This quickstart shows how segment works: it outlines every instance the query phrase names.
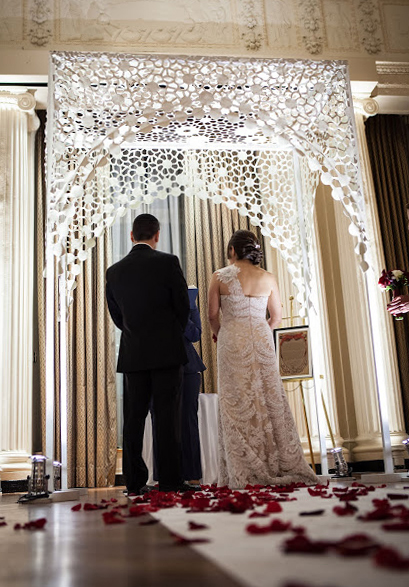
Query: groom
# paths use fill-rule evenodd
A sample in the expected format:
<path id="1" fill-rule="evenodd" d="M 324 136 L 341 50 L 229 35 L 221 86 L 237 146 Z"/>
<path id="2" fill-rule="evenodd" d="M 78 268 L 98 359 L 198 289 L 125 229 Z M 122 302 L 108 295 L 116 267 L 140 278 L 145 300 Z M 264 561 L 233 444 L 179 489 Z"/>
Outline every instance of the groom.
<path id="1" fill-rule="evenodd" d="M 187 362 L 183 334 L 189 315 L 189 300 L 187 287 L 177 256 L 156 251 L 160 230 L 159 220 L 149 214 L 141 214 L 135 218 L 131 234 L 133 245 L 131 252 L 119 262 L 108 268 L 106 275 L 106 294 L 109 311 L 115 324 L 122 332 L 118 360 L 117 371 L 124 374 L 124 392 L 123 467 L 128 493 L 140 494 L 144 492 L 148 478 L 148 471 L 142 457 L 144 427 L 151 400 L 156 424 L 155 432 L 156 438 L 159 491 L 184 490 L 181 473 L 180 428 L 180 388 L 183 364 Z"/>

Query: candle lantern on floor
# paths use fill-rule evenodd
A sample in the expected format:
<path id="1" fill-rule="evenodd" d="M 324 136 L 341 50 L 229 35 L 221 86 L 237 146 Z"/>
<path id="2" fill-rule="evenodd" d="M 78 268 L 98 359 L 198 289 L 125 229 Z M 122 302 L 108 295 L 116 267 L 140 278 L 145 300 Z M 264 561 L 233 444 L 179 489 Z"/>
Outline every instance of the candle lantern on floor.
<path id="1" fill-rule="evenodd" d="M 406 447 L 405 448 L 408 454 L 408 459 L 409 457 L 409 438 L 408 438 L 401 442 L 403 443 L 402 444 Z M 408 477 L 409 479 L 409 474 Z"/>
<path id="2" fill-rule="evenodd" d="M 53 473 L 54 487 L 54 491 L 60 491 L 61 489 L 61 479 L 62 465 L 59 461 L 54 461 L 53 464 Z"/>
<path id="3" fill-rule="evenodd" d="M 36 499 L 49 497 L 48 486 L 49 475 L 46 474 L 46 465 L 47 457 L 40 455 L 32 455 L 32 468 L 31 475 L 27 477 L 28 481 L 28 493 L 20 497 L 18 501 L 22 503 Z"/>
<path id="4" fill-rule="evenodd" d="M 336 447 L 329 451 L 333 454 L 335 467 L 334 471 L 335 473 L 334 477 L 349 477 L 351 470 L 348 465 L 348 464 L 345 460 L 342 449 L 341 447 Z"/>

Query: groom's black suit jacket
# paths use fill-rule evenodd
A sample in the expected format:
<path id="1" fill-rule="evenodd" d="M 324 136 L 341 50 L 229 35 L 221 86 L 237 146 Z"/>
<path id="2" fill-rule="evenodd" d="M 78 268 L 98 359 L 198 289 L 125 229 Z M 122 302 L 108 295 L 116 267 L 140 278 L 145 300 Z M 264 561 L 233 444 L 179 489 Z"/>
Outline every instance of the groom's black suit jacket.
<path id="1" fill-rule="evenodd" d="M 185 364 L 187 360 L 183 337 L 189 314 L 189 302 L 187 286 L 177 256 L 153 250 L 149 245 L 139 244 L 134 246 L 130 253 L 120 261 L 108 268 L 106 275 L 106 294 L 109 311 L 114 322 L 122 332 L 118 360 L 117 371 L 124 373 L 170 367 Z"/>

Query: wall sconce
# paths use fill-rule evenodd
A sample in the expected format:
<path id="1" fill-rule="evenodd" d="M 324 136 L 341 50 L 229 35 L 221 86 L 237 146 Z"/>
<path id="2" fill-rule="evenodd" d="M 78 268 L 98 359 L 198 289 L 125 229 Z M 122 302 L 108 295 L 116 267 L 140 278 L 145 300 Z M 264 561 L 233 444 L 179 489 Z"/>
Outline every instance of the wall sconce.
<path id="1" fill-rule="evenodd" d="M 46 465 L 47 457 L 42 455 L 32 455 L 32 467 L 31 476 L 27 476 L 28 482 L 28 493 L 19 498 L 18 503 L 25 503 L 37 499 L 49 497 L 48 486 L 49 475 L 46 474 Z"/>
<path id="2" fill-rule="evenodd" d="M 336 447 L 330 450 L 334 457 L 335 469 L 330 471 L 335 473 L 334 477 L 336 478 L 349 477 L 352 469 L 348 465 L 348 464 L 345 460 L 343 453 L 342 447 Z"/>

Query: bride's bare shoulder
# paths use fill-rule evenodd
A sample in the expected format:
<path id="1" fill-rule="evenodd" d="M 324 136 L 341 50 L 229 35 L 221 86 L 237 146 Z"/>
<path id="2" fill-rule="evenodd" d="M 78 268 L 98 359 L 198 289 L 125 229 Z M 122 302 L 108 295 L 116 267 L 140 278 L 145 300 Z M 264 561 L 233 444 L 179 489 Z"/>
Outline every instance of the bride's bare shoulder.
<path id="1" fill-rule="evenodd" d="M 267 280 L 267 279 L 270 280 L 275 281 L 276 279 L 273 274 L 266 270 L 260 267 L 258 267 L 258 270 L 263 277 Z"/>

